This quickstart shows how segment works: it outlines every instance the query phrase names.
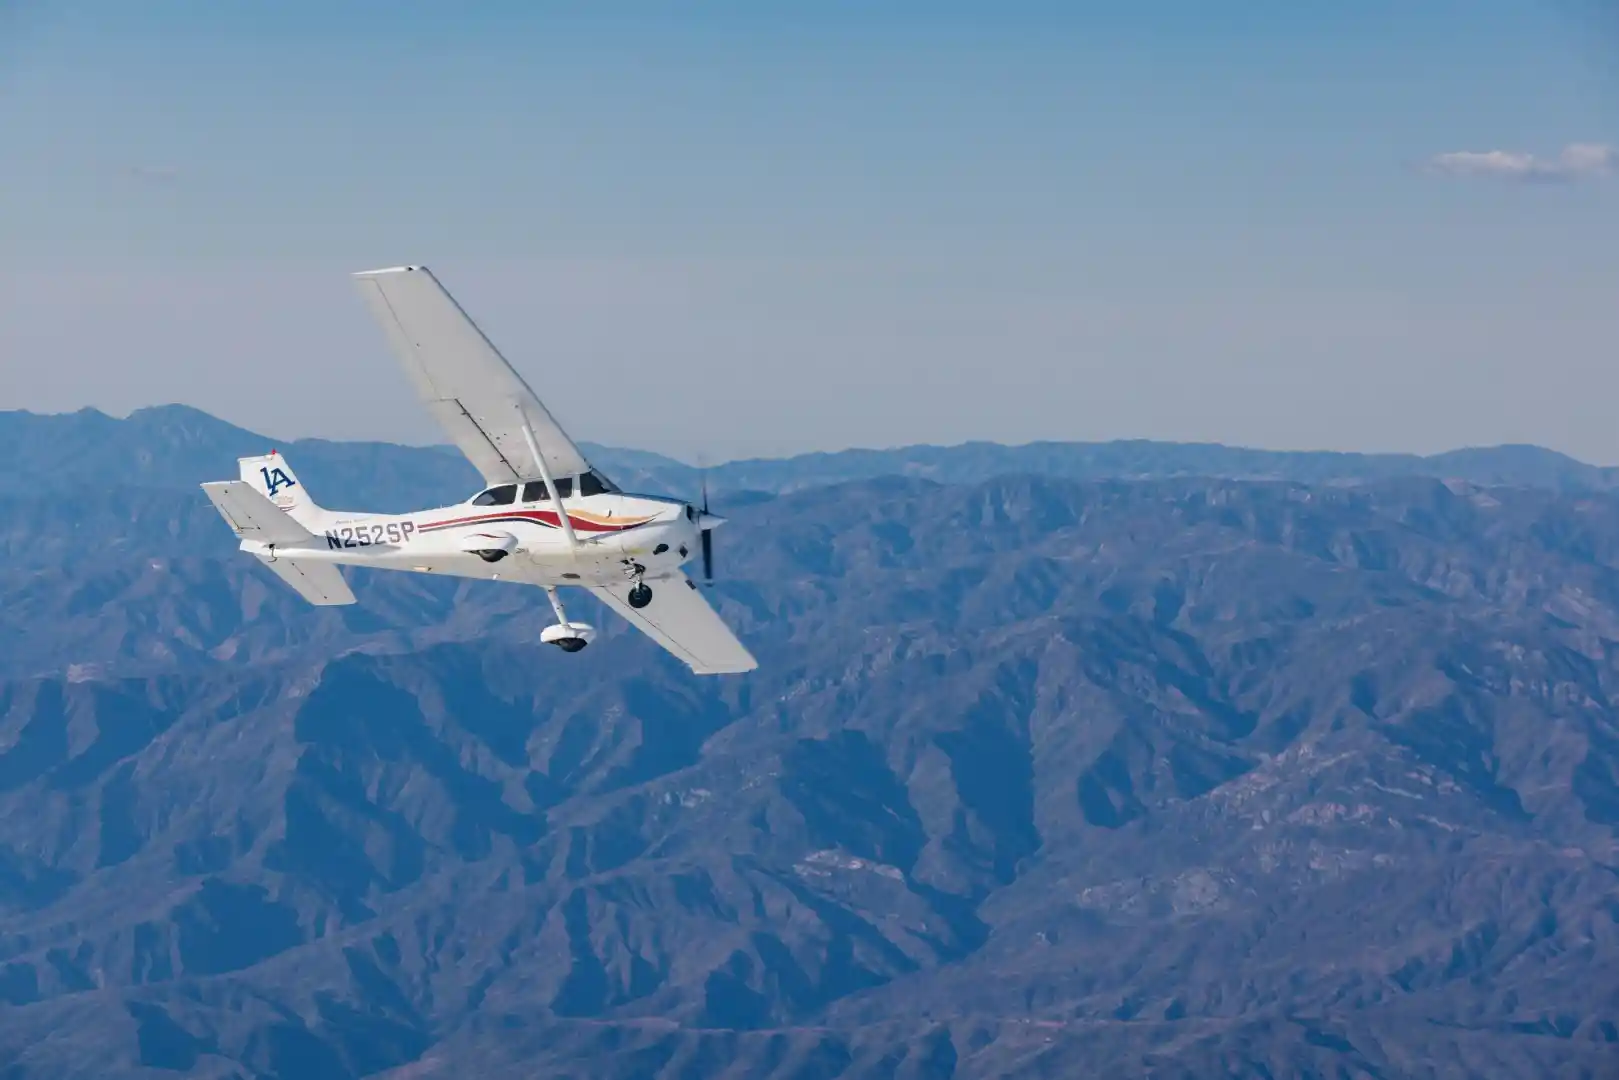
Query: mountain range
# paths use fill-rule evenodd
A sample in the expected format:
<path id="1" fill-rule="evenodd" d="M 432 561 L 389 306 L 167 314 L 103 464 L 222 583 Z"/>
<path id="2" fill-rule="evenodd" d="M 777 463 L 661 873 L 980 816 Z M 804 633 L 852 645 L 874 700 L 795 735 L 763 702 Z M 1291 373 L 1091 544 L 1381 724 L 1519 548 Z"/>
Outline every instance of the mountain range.
<path id="1" fill-rule="evenodd" d="M 902 448 L 723 464 L 707 472 L 724 527 L 713 599 L 761 661 L 748 677 L 701 680 L 601 610 L 599 642 L 575 657 L 539 645 L 545 598 L 521 587 L 355 572 L 356 607 L 312 609 L 246 557 L 195 484 L 234 475 L 234 457 L 279 445 L 323 504 L 397 510 L 467 497 L 479 479 L 453 450 L 307 440 L 281 443 L 172 405 L 130 415 L 0 416 L 0 1077 L 421 1078 L 453 1077 L 1603 1077 L 1619 1075 L 1619 502 L 1614 473 L 1528 446 L 1417 456 L 1279 453 L 1147 442 Z M 620 486 L 692 494 L 697 472 L 654 453 L 588 448 Z"/>
<path id="2" fill-rule="evenodd" d="M 1077 480 L 1213 477 L 1243 480 L 1286 480 L 1309 484 L 1342 484 L 1420 476 L 1496 486 L 1525 486 L 1567 492 L 1619 489 L 1619 467 L 1597 467 L 1537 446 L 1515 445 L 1466 449 L 1434 455 L 1267 451 L 1219 445 L 1138 441 L 1047 443 L 1007 446 L 988 442 L 805 454 L 789 458 L 736 460 L 706 470 L 714 492 L 777 494 L 853 481 L 906 476 L 946 483 L 982 482 L 1006 475 L 1038 475 Z M 233 459 L 280 447 L 329 504 L 408 510 L 464 498 L 481 484 L 478 476 L 454 448 L 319 440 L 278 440 L 245 430 L 184 405 L 143 408 L 120 420 L 92 408 L 72 414 L 0 413 L 0 459 L 11 467 L 0 479 L 0 495 L 27 494 L 39 477 L 96 487 L 189 490 L 197 483 L 234 475 Z M 699 470 L 663 455 L 585 443 L 592 460 L 626 490 L 694 493 Z"/>

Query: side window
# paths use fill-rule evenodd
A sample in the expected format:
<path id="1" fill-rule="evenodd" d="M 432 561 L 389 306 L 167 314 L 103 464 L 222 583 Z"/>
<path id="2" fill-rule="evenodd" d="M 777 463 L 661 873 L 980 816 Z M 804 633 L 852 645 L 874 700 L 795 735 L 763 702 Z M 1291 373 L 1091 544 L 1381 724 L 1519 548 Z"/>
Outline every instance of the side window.
<path id="1" fill-rule="evenodd" d="M 572 493 L 572 478 L 555 478 L 555 484 L 559 498 L 569 498 Z"/>
<path id="2" fill-rule="evenodd" d="M 587 496 L 618 492 L 617 488 L 598 473 L 592 471 L 580 476 L 579 493 L 583 496 Z"/>
<path id="3" fill-rule="evenodd" d="M 545 482 L 541 481 L 532 481 L 525 483 L 523 490 L 523 502 L 548 501 Z M 571 479 L 559 479 L 555 482 L 560 496 L 566 498 L 571 494 Z"/>
<path id="4" fill-rule="evenodd" d="M 483 506 L 508 505 L 515 501 L 517 487 L 514 483 L 487 489 L 472 500 L 472 505 Z"/>

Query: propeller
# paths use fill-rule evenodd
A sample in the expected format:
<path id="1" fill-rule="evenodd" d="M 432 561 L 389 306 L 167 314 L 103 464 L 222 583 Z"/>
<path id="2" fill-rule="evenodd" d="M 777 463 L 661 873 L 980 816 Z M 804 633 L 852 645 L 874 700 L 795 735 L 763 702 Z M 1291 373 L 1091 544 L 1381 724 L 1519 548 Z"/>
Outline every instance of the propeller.
<path id="1" fill-rule="evenodd" d="M 700 538 L 705 582 L 712 583 L 713 578 L 713 564 L 712 527 L 709 523 L 710 516 L 705 466 L 700 476 L 702 505 L 700 518 Z"/>
<path id="2" fill-rule="evenodd" d="M 701 551 L 703 566 L 703 576 L 706 584 L 713 584 L 713 555 L 712 530 L 727 519 L 710 513 L 706 475 L 706 465 L 700 465 L 701 505 L 697 520 L 700 536 Z"/>

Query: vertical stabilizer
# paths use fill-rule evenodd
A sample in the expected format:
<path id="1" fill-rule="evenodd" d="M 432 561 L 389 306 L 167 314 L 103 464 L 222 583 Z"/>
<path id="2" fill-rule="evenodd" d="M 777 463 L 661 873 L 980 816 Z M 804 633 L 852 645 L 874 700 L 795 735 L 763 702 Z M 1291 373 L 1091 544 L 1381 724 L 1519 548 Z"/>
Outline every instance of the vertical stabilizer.
<path id="1" fill-rule="evenodd" d="M 327 512 L 311 499 L 285 458 L 273 450 L 265 456 L 239 458 L 240 477 L 300 525 L 313 531 L 319 531 Z"/>

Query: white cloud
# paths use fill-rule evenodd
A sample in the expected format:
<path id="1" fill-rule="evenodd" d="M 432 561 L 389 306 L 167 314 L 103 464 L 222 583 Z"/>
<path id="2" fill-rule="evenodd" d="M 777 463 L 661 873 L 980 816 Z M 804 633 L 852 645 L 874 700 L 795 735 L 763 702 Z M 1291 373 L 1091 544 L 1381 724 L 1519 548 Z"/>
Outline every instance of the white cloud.
<path id="1" fill-rule="evenodd" d="M 1583 179 L 1609 177 L 1619 173 L 1619 147 L 1594 143 L 1575 143 L 1565 146 L 1555 159 L 1543 159 L 1529 153 L 1498 150 L 1484 151 L 1459 151 L 1439 154 L 1427 160 L 1428 171 L 1454 176 L 1481 176 L 1528 182 L 1569 182 Z"/>

